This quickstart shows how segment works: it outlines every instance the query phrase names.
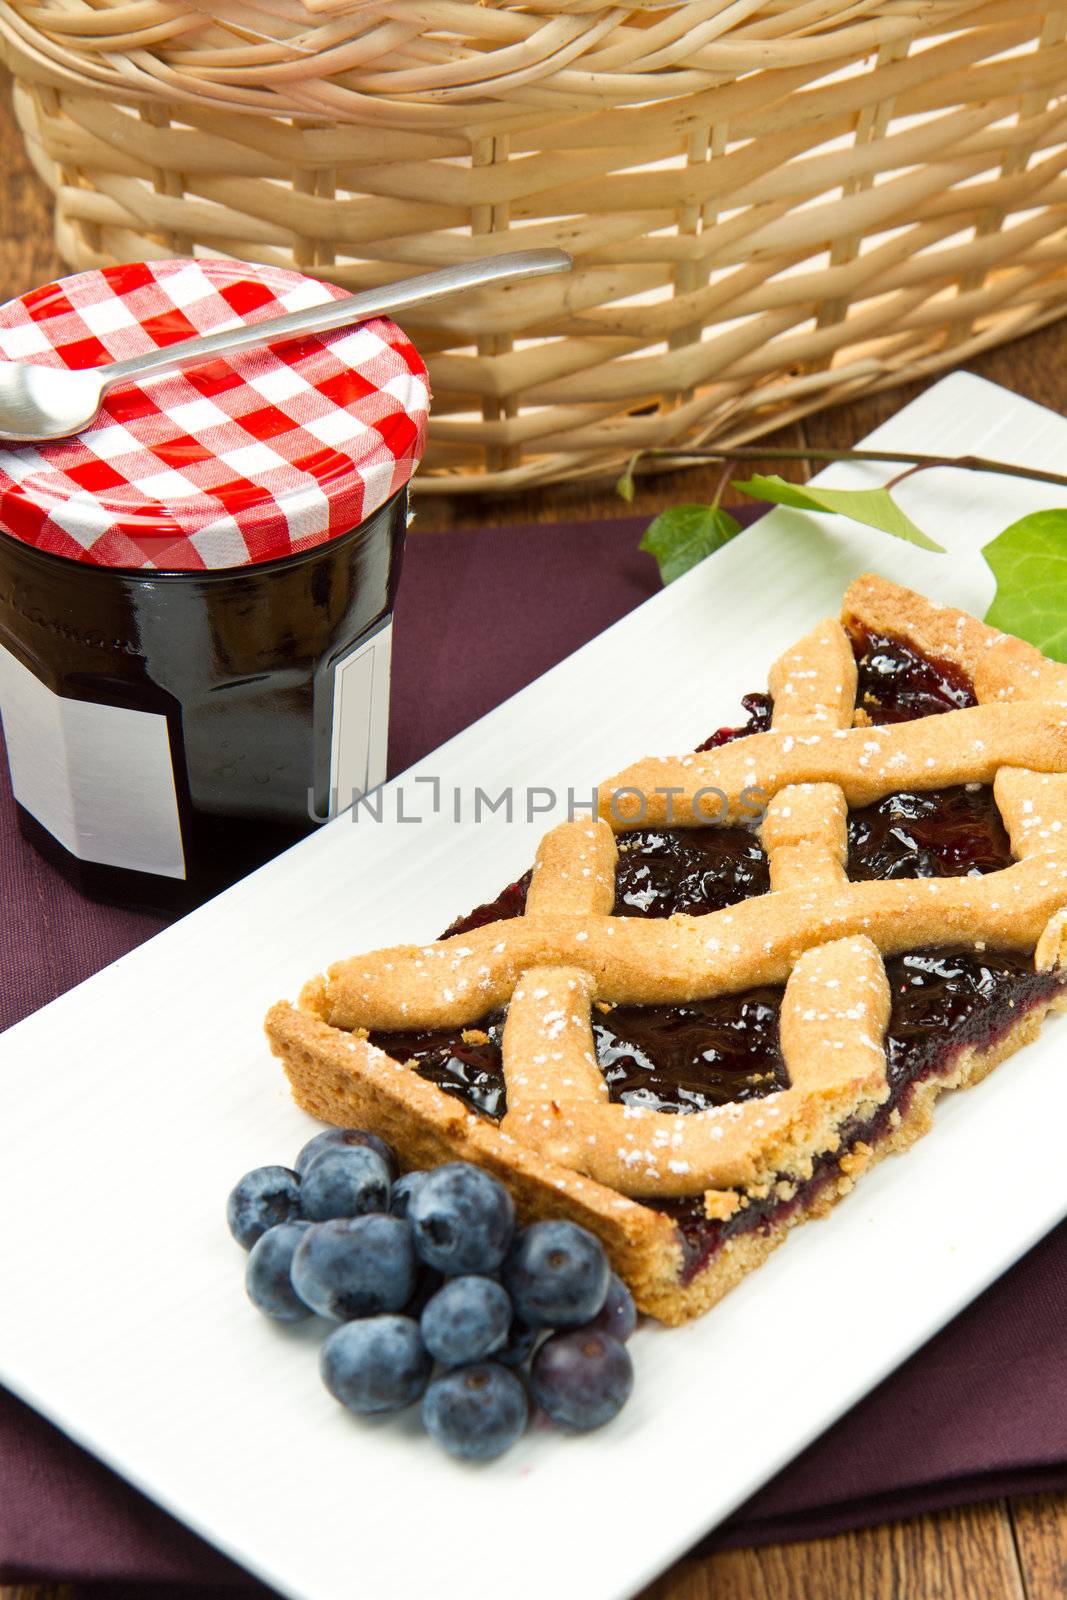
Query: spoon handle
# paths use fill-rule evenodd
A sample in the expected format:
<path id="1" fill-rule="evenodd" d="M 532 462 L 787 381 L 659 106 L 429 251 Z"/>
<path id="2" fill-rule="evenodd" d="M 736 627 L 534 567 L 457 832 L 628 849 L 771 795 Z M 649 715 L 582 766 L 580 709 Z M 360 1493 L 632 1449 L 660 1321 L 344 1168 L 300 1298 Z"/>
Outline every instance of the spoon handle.
<path id="1" fill-rule="evenodd" d="M 284 315 L 208 335 L 200 336 L 98 369 L 103 392 L 116 383 L 148 374 L 200 364 L 213 358 L 303 335 L 327 331 L 382 315 L 388 315 L 432 303 L 463 291 L 571 270 L 572 258 L 560 249 L 544 248 L 507 253 L 453 266 Z"/>

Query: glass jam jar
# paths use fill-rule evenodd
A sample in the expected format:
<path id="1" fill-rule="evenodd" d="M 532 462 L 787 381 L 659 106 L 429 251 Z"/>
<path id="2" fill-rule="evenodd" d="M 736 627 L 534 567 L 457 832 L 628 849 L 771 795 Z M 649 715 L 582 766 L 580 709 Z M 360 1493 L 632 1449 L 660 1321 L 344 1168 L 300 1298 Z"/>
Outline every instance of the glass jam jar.
<path id="1" fill-rule="evenodd" d="M 376 321 L 247 353 L 111 392 L 91 427 L 74 439 L 39 445 L 0 445 L 0 703 L 20 827 L 86 894 L 169 911 L 192 906 L 288 845 L 385 777 L 391 616 L 406 526 L 407 484 L 424 447 L 429 390 L 422 361 L 395 324 Z M 0 307 L 0 357 L 76 367 L 101 364 L 242 321 L 273 317 L 344 292 L 293 272 L 229 261 L 178 260 L 80 273 Z"/>

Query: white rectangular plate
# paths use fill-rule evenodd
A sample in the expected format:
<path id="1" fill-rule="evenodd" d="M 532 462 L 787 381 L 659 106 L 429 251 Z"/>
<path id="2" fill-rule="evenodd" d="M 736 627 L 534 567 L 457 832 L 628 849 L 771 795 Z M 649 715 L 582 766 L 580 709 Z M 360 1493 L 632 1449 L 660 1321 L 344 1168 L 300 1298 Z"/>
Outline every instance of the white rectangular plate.
<path id="1" fill-rule="evenodd" d="M 348 1416 L 322 1390 L 315 1365 L 319 1328 L 284 1331 L 257 1317 L 242 1295 L 243 1258 L 223 1225 L 224 1196 L 242 1171 L 268 1161 L 290 1161 L 314 1125 L 295 1108 L 259 1031 L 265 1008 L 332 959 L 382 943 L 430 936 L 526 866 L 545 822 L 451 821 L 453 785 L 468 817 L 474 788 L 585 787 L 642 753 L 683 750 L 735 715 L 740 692 L 763 684 L 772 658 L 838 605 L 846 582 L 869 566 L 981 614 L 993 590 L 978 547 L 1023 512 L 1063 501 L 1053 488 L 940 470 L 909 479 L 900 492 L 907 510 L 951 550 L 940 558 L 840 520 L 777 511 L 420 765 L 443 783 L 443 814 L 430 818 L 431 787 L 401 779 L 408 813 L 428 818 L 418 825 L 341 819 L 0 1039 L 0 1166 L 10 1203 L 0 1221 L 0 1379 L 164 1506 L 282 1592 L 312 1600 L 497 1600 L 543 1600 L 547 1593 L 611 1600 L 633 1594 L 800 1450 L 1008 1266 L 1067 1211 L 1061 1131 L 1067 1116 L 1061 1023 L 976 1090 L 940 1105 L 934 1137 L 876 1169 L 827 1220 L 804 1229 L 708 1317 L 677 1332 L 646 1326 L 632 1342 L 638 1378 L 632 1402 L 610 1427 L 584 1438 L 533 1433 L 493 1467 L 465 1470 L 437 1453 L 411 1416 L 368 1425 Z M 1067 457 L 1067 421 L 976 378 L 947 377 L 871 437 L 879 447 L 979 453 L 1054 468 Z M 890 471 L 841 466 L 825 476 L 838 485 L 883 481 Z"/>

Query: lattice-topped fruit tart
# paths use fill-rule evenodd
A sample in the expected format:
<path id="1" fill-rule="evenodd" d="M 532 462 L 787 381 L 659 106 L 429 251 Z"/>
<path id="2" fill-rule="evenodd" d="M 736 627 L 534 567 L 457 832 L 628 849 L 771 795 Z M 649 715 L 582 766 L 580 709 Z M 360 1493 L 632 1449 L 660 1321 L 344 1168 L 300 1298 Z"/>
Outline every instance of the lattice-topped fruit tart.
<path id="1" fill-rule="evenodd" d="M 692 755 L 642 760 L 600 789 L 602 820 L 565 822 L 545 835 L 531 873 L 425 946 L 402 946 L 343 961 L 306 987 L 298 1007 L 275 1005 L 266 1028 L 301 1105 L 327 1122 L 375 1128 L 416 1168 L 459 1157 L 479 1163 L 510 1185 L 522 1219 L 563 1214 L 597 1232 L 643 1309 L 672 1324 L 704 1310 L 771 1252 L 795 1223 L 826 1213 L 876 1158 L 907 1146 L 930 1127 L 932 1102 L 942 1089 L 972 1084 L 1036 1034 L 1045 1011 L 1063 1002 L 1067 935 L 1067 670 L 1022 642 L 871 575 L 846 593 L 841 622 L 825 620 L 774 665 L 767 695 L 747 696 L 748 726 L 722 730 Z"/>

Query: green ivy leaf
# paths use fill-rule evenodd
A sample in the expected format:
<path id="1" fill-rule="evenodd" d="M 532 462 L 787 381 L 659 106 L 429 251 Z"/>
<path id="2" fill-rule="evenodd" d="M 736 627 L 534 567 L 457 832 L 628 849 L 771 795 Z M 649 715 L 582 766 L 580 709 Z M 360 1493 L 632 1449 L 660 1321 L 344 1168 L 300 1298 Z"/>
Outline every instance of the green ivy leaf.
<path id="1" fill-rule="evenodd" d="M 650 524 L 641 541 L 640 548 L 652 554 L 657 561 L 664 584 L 669 584 L 734 537 L 740 530 L 740 524 L 722 508 L 697 504 L 683 504 L 671 508 L 662 513 Z"/>
<path id="2" fill-rule="evenodd" d="M 1067 662 L 1067 508 L 1035 512 L 1012 524 L 983 548 L 983 554 L 997 581 L 997 591 L 985 619 L 990 625 L 1023 638 L 1054 659 Z"/>
<path id="3" fill-rule="evenodd" d="M 911 521 L 893 499 L 888 489 L 850 490 L 827 489 L 816 485 L 798 485 L 787 482 L 778 476 L 755 475 L 746 483 L 736 482 L 732 486 L 753 498 L 800 509 L 841 514 L 879 530 L 929 550 L 943 553 L 943 547 L 933 541 Z"/>

